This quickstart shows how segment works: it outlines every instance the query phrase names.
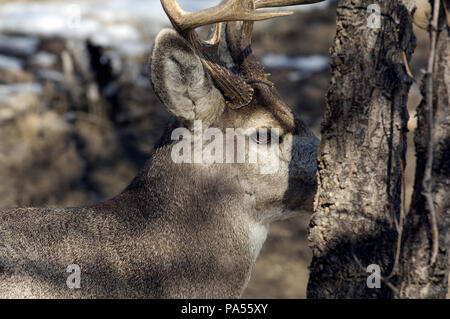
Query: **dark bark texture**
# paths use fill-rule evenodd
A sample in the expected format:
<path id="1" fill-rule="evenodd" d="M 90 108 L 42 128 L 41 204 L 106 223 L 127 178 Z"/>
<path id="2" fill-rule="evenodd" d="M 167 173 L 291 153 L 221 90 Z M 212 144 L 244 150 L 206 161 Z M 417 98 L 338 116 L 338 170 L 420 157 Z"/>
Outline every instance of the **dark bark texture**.
<path id="1" fill-rule="evenodd" d="M 427 148 L 430 137 L 428 133 L 428 110 L 424 99 L 417 109 L 418 119 L 418 127 L 415 133 L 415 140 L 417 160 L 416 176 L 411 209 L 405 224 L 399 282 L 401 298 L 445 298 L 448 288 L 449 262 L 450 230 L 450 111 L 450 34 L 444 18 L 442 16 L 436 51 L 436 58 L 433 79 L 434 84 L 433 97 L 433 139 L 434 143 L 432 174 L 431 184 L 439 235 L 439 249 L 435 265 L 430 264 L 432 237 L 428 206 L 423 195 L 423 183 L 425 167 L 428 159 Z M 424 86 L 423 91 L 424 97 L 426 93 Z"/>
<path id="2" fill-rule="evenodd" d="M 375 2 L 371 0 L 342 0 L 338 2 L 337 17 L 337 33 L 331 53 L 332 81 L 327 100 L 327 110 L 322 126 L 322 143 L 319 155 L 318 181 L 319 185 L 315 212 L 311 220 L 310 231 L 310 243 L 313 253 L 308 291 L 308 298 L 391 298 L 395 294 L 383 281 L 380 289 L 368 289 L 366 266 L 373 264 L 379 265 L 383 276 L 388 276 L 393 267 L 397 242 L 397 233 L 394 220 L 399 219 L 402 211 L 401 195 L 406 146 L 406 137 L 408 115 L 406 107 L 411 80 L 407 75 L 402 56 L 404 51 L 409 59 L 414 50 L 415 40 L 407 11 L 398 0 L 376 1 L 381 9 L 381 28 L 367 26 L 371 15 L 367 8 Z"/>

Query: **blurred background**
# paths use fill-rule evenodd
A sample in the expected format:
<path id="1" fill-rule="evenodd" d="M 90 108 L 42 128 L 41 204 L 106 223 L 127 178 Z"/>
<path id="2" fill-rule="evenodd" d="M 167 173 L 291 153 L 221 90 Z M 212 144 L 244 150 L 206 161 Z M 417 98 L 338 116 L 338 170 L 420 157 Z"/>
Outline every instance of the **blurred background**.
<path id="1" fill-rule="evenodd" d="M 32 206 L 76 206 L 99 202 L 117 194 L 124 189 L 145 162 L 166 124 L 169 115 L 153 93 L 148 77 L 148 59 L 153 39 L 162 28 L 169 25 L 158 0 L 126 0 L 22 1 L 0 0 L 0 208 Z M 329 1 L 320 4 L 297 7 L 295 16 L 256 23 L 253 40 L 255 53 L 262 61 L 285 101 L 297 111 L 310 128 L 319 136 L 330 75 L 328 55 L 335 33 L 336 1 Z M 307 243 L 307 228 L 310 216 L 305 215 L 295 219 L 274 224 L 259 259 L 244 298 L 305 298 L 309 264 L 311 256 Z M 411 67 L 418 80 L 427 55 L 427 33 L 417 29 L 418 47 Z M 221 2 L 208 0 L 180 0 L 183 9 L 192 11 L 211 6 Z M 407 184 L 410 195 L 414 172 L 414 152 L 410 132 L 409 143 Z M 421 98 L 417 86 L 412 87 L 409 106 L 411 118 L 410 129 L 415 127 L 414 111 Z"/>

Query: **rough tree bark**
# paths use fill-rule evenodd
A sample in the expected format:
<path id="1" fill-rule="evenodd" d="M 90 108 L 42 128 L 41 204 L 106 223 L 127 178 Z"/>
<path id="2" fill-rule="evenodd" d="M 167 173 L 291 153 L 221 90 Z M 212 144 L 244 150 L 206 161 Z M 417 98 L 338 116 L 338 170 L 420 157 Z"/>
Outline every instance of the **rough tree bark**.
<path id="1" fill-rule="evenodd" d="M 441 21 L 436 50 L 436 57 L 433 80 L 434 85 L 433 96 L 433 137 L 429 136 L 428 132 L 429 114 L 425 97 L 417 109 L 418 119 L 418 127 L 415 133 L 417 164 L 412 206 L 405 224 L 400 272 L 398 280 L 401 298 L 445 298 L 448 288 L 450 232 L 450 106 L 450 36 L 449 27 L 443 14 Z M 423 194 L 423 184 L 425 168 L 428 158 L 427 149 L 430 137 L 434 144 L 431 186 L 437 218 L 439 251 L 434 265 L 430 264 L 432 241 L 432 234 L 427 204 Z M 421 92 L 426 96 L 425 84 Z"/>
<path id="2" fill-rule="evenodd" d="M 366 271 L 367 265 L 378 264 L 384 277 L 388 277 L 393 268 L 398 236 L 394 220 L 399 220 L 402 212 L 401 196 L 406 146 L 406 137 L 408 116 L 406 106 L 411 80 L 407 75 L 403 59 L 403 51 L 409 59 L 413 52 L 415 41 L 410 20 L 406 10 L 398 0 L 339 0 L 337 12 L 337 33 L 331 53 L 332 81 L 327 100 L 327 109 L 322 128 L 322 143 L 319 155 L 319 167 L 318 171 L 319 187 L 316 203 L 316 209 L 310 224 L 310 239 L 313 256 L 308 292 L 308 298 L 389 298 L 394 296 L 393 289 L 383 283 L 380 289 L 369 289 L 366 282 L 369 275 Z M 366 9 L 375 3 L 381 7 L 381 26 L 367 26 L 371 13 Z"/>

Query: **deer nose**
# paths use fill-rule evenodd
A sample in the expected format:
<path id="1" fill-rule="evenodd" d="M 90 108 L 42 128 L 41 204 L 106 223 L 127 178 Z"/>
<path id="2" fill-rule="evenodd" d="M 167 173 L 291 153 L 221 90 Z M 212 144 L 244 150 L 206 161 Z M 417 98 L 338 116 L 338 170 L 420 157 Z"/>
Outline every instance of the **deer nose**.
<path id="1" fill-rule="evenodd" d="M 291 177 L 305 184 L 316 185 L 317 156 L 318 150 L 320 144 L 320 140 L 314 135 L 312 134 L 307 137 L 302 137 L 294 139 L 292 158 L 290 168 L 291 172 L 290 173 Z"/>

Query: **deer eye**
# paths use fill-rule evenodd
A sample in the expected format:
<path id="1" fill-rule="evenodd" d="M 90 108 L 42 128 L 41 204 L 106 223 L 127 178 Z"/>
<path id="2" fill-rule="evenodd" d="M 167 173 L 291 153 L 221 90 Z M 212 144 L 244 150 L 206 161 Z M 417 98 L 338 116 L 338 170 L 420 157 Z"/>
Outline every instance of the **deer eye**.
<path id="1" fill-rule="evenodd" d="M 258 144 L 264 145 L 271 144 L 273 137 L 272 138 L 272 133 L 270 129 L 262 128 L 264 129 L 260 129 L 255 133 L 254 133 L 252 137 L 254 141 Z"/>

